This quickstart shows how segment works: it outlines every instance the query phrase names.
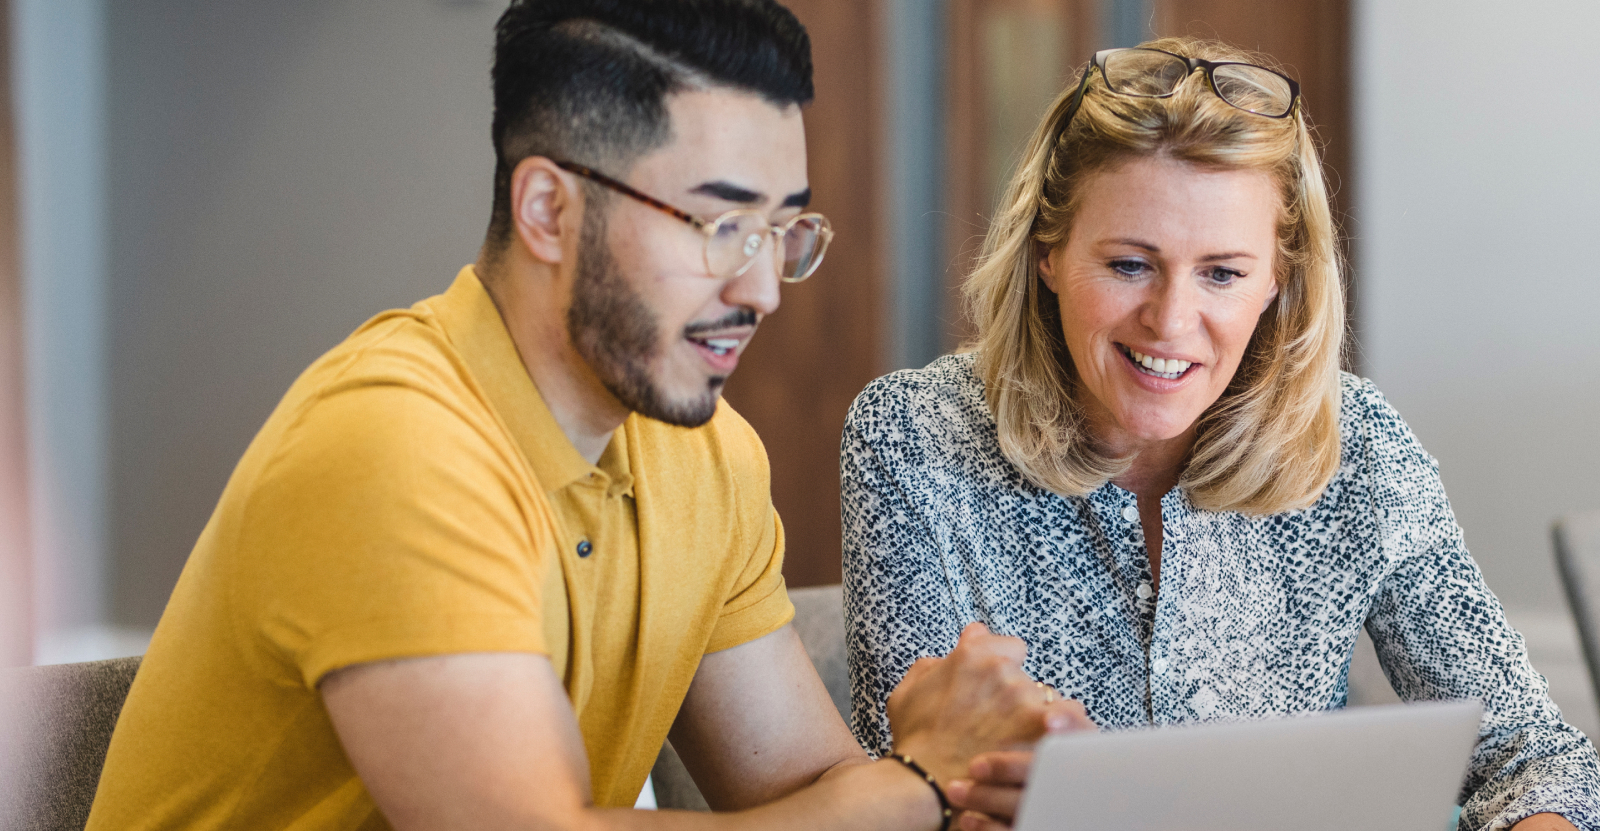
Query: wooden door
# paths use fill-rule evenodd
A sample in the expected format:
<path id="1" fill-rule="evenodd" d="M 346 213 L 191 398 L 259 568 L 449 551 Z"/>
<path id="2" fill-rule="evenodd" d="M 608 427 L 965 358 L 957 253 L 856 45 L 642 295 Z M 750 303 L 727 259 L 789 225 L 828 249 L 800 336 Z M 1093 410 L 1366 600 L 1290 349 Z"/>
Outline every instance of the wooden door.
<path id="1" fill-rule="evenodd" d="M 845 412 L 863 386 L 886 371 L 886 312 L 884 301 L 888 263 L 879 158 L 885 68 L 880 58 L 883 0 L 789 0 L 785 3 L 808 28 L 814 54 L 816 99 L 805 114 L 810 183 L 815 197 L 812 206 L 829 217 L 837 234 L 821 268 L 805 283 L 784 286 L 781 309 L 764 322 L 725 390 L 728 401 L 756 428 L 767 448 L 773 472 L 772 493 L 787 534 L 786 578 L 792 587 L 837 583 L 840 579 L 839 447 Z"/>
<path id="2" fill-rule="evenodd" d="M 1047 108 L 1075 72 L 1099 46 L 1102 23 L 1098 0 L 950 0 L 947 93 L 947 218 L 944 242 L 952 265 L 948 270 L 945 346 L 953 349 L 973 333 L 960 295 L 959 286 L 970 271 L 999 198 L 1033 130 Z"/>

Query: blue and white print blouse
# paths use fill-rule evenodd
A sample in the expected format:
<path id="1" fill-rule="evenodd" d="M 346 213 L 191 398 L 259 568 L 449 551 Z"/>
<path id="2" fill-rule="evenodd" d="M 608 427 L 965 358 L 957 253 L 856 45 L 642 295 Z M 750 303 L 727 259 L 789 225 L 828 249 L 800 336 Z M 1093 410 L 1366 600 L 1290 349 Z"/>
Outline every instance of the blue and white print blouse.
<path id="1" fill-rule="evenodd" d="M 853 695 L 853 730 L 865 747 L 881 755 L 892 747 L 884 702 L 914 660 L 949 653 L 964 625 L 975 620 L 1027 642 L 1026 672 L 1081 702 L 1102 728 L 1255 718 L 1340 708 L 1347 703 L 1347 674 L 1360 628 L 1367 627 L 1389 680 L 1403 700 L 1480 698 L 1486 711 L 1463 791 L 1462 829 L 1503 829 L 1539 811 L 1559 812 L 1581 828 L 1600 831 L 1600 767 L 1593 744 L 1561 716 L 1465 546 L 1432 458 L 1372 383 L 1346 374 L 1342 379 L 1341 468 L 1320 498 L 1306 509 L 1265 516 L 1198 510 L 1178 487 L 1163 497 L 1163 547 L 1159 593 L 1154 589 L 1134 494 L 1108 483 L 1083 498 L 1065 498 L 1031 484 L 1003 456 L 971 353 L 879 378 L 855 400 L 845 426 L 841 459 L 847 640 Z"/>

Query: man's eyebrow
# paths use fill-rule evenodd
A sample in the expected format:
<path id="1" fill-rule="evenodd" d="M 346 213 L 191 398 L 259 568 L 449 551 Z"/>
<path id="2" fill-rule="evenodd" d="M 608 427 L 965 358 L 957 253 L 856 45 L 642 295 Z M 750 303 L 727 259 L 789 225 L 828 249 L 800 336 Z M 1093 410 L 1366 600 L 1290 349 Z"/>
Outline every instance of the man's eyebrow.
<path id="1" fill-rule="evenodd" d="M 694 188 L 689 192 L 707 195 L 733 203 L 754 205 L 766 201 L 765 195 L 724 181 L 713 181 L 704 183 Z"/>
<path id="2" fill-rule="evenodd" d="M 747 205 L 757 205 L 766 202 L 765 195 L 725 181 L 706 182 L 694 188 L 689 192 L 707 195 L 726 201 Z M 779 207 L 806 207 L 811 200 L 812 192 L 810 187 L 786 196 Z"/>
<path id="3" fill-rule="evenodd" d="M 812 197 L 812 192 L 809 187 L 803 190 L 792 194 L 785 198 L 780 207 L 786 208 L 791 207 L 798 207 L 803 208 L 808 205 Z"/>

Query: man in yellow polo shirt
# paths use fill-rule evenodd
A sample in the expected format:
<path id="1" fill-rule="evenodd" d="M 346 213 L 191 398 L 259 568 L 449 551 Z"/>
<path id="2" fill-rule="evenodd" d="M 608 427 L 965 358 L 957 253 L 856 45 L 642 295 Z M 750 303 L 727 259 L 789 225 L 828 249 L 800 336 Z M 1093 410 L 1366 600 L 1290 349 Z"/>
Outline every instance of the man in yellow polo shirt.
<path id="1" fill-rule="evenodd" d="M 798 21 L 770 0 L 530 0 L 513 2 L 498 25 L 494 72 L 496 196 L 483 252 L 442 295 L 374 318 L 310 367 L 288 392 L 241 460 L 186 566 L 123 711 L 106 763 L 89 828 L 919 828 L 949 826 L 945 799 L 1004 817 L 1016 775 L 972 783 L 967 766 L 977 753 L 1023 747 L 1047 730 L 1083 722 L 1081 709 L 1054 703 L 1021 672 L 1021 643 L 973 628 L 949 657 L 918 663 L 890 703 L 900 759 L 869 760 L 840 720 L 788 623 L 793 613 L 781 577 L 783 531 L 770 501 L 765 451 L 748 425 L 719 399 L 722 385 L 763 316 L 778 308 L 780 279 L 804 279 L 822 258 L 832 231 L 808 203 L 800 107 L 811 99 L 809 46 Z M 719 816 L 617 811 L 631 806 L 668 731 Z"/>

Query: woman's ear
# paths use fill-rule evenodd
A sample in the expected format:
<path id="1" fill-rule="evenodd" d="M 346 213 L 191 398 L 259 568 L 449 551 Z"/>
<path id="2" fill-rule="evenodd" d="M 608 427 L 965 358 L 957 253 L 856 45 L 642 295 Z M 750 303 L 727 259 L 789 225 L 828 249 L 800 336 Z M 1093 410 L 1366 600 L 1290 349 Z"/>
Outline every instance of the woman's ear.
<path id="1" fill-rule="evenodd" d="M 582 212 L 581 198 L 567 175 L 550 160 L 539 156 L 531 156 L 518 163 L 511 176 L 511 199 L 512 219 L 517 238 L 534 259 L 552 264 L 560 262 L 563 258 L 562 231 L 564 223 L 576 228 Z"/>
<path id="2" fill-rule="evenodd" d="M 1274 279 L 1270 284 L 1269 289 L 1262 303 L 1260 312 L 1263 313 L 1269 308 L 1278 295 L 1280 290 L 1278 279 Z"/>
<path id="3" fill-rule="evenodd" d="M 1040 242 L 1030 242 L 1034 249 L 1034 256 L 1041 279 L 1051 291 L 1059 294 L 1057 287 L 1057 264 L 1059 247 L 1051 248 Z"/>

